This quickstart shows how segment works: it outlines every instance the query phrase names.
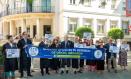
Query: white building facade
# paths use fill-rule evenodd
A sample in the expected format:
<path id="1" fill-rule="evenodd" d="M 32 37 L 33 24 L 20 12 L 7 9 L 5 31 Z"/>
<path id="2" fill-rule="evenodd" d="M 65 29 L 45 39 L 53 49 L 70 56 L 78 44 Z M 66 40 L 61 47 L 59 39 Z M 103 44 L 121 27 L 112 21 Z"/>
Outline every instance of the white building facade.
<path id="1" fill-rule="evenodd" d="M 107 37 L 107 33 L 110 29 L 115 27 L 122 28 L 125 34 L 125 39 L 130 42 L 131 40 L 131 33 L 128 32 L 128 26 L 131 25 L 131 17 L 126 17 L 125 9 L 126 1 L 127 0 L 33 0 L 32 8 L 31 9 L 28 5 L 27 7 L 27 1 L 25 0 L 22 1 L 24 2 L 20 2 L 22 0 L 13 0 L 15 1 L 9 0 L 11 1 L 9 5 L 15 4 L 14 5 L 16 6 L 8 6 L 9 10 L 7 10 L 7 8 L 2 7 L 2 9 L 1 13 L 6 11 L 6 16 L 3 14 L 1 14 L 0 23 L 0 34 L 3 34 L 4 36 L 8 34 L 12 34 L 15 35 L 19 34 L 24 31 L 27 30 L 32 38 L 33 38 L 36 34 L 37 38 L 41 38 L 46 32 L 44 31 L 46 31 L 53 34 L 54 36 L 58 36 L 62 37 L 63 35 L 68 34 L 72 36 L 74 36 L 74 31 L 79 27 L 83 26 L 87 27 L 91 27 L 94 32 L 95 36 L 95 40 L 96 39 Z M 18 1 L 18 3 L 16 2 L 17 1 Z M 25 8 L 20 8 L 23 7 Z M 6 28 L 9 27 L 8 29 Z"/>

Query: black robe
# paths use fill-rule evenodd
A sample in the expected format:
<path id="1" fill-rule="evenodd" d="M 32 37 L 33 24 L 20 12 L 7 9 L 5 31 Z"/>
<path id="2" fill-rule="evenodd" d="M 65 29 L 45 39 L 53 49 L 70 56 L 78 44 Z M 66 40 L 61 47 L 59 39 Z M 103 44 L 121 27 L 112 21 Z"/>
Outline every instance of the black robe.
<path id="1" fill-rule="evenodd" d="M 2 52 L 4 56 L 4 70 L 5 72 L 14 71 L 18 68 L 18 65 L 17 58 L 6 58 L 6 49 L 17 49 L 17 45 L 14 43 L 13 42 L 12 46 L 8 43 L 4 44 L 3 47 Z"/>
<path id="2" fill-rule="evenodd" d="M 54 70 L 58 70 L 60 67 L 60 62 L 59 58 L 52 58 L 51 61 L 51 68 Z M 58 45 L 54 44 L 52 44 L 48 47 L 51 49 L 59 49 L 60 47 L 59 43 Z"/>
<path id="3" fill-rule="evenodd" d="M 50 66 L 50 60 L 47 58 L 40 58 L 40 66 L 41 70 L 43 68 L 49 68 Z M 41 43 L 40 41 L 39 47 L 42 48 L 48 48 L 48 45 L 46 44 L 42 41 Z M 44 53 L 44 52 L 43 51 L 43 53 Z"/>
<path id="4" fill-rule="evenodd" d="M 22 39 L 20 40 L 19 41 L 17 45 L 20 50 L 20 71 L 23 70 L 21 71 L 26 70 L 28 70 L 29 72 L 31 65 L 31 58 L 29 56 L 28 58 L 24 47 L 26 45 L 32 45 L 32 41 L 29 39 L 28 38 L 26 42 L 24 39 Z"/>

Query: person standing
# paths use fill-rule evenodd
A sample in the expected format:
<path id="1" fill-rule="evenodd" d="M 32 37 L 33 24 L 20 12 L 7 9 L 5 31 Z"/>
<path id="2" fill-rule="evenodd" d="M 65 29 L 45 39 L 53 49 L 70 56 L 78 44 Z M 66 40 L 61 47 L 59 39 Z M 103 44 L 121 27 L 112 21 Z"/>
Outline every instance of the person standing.
<path id="1" fill-rule="evenodd" d="M 71 65 L 71 59 L 61 59 L 61 74 L 65 73 L 64 72 L 64 70 L 66 70 L 66 74 L 68 74 L 69 70 L 69 68 Z M 60 47 L 61 48 L 66 49 L 70 48 L 74 48 L 74 43 L 68 39 L 68 35 L 65 35 L 64 37 L 64 41 L 61 42 Z"/>
<path id="2" fill-rule="evenodd" d="M 49 76 L 50 72 L 49 74 L 50 61 L 48 58 L 40 58 L 40 65 L 41 73 L 42 77 L 44 74 L 44 68 L 46 72 L 46 74 L 48 74 Z M 45 39 L 44 39 L 40 42 L 39 47 L 40 48 L 48 48 L 48 44 L 47 44 Z M 44 51 L 43 53 L 45 53 Z"/>
<path id="3" fill-rule="evenodd" d="M 8 42 L 3 45 L 2 54 L 3 52 L 4 58 L 4 70 L 6 79 L 15 79 L 15 75 L 16 63 L 16 58 L 7 58 L 7 50 L 10 49 L 17 49 L 17 45 L 14 43 L 13 42 L 13 37 L 10 35 L 7 36 Z"/>
<path id="4" fill-rule="evenodd" d="M 119 56 L 118 65 L 120 65 L 122 69 L 122 70 L 126 70 L 127 62 L 127 53 L 130 49 L 129 46 L 126 41 L 123 41 L 121 45 L 120 44 L 120 49 Z"/>
<path id="5" fill-rule="evenodd" d="M 78 71 L 79 66 L 78 63 L 79 63 L 78 58 L 74 58 L 73 60 L 72 58 L 72 68 L 74 69 L 74 73 L 75 75 Z M 80 44 L 79 46 L 79 40 L 80 38 L 78 36 L 76 37 L 75 38 L 74 48 L 79 48 Z"/>
<path id="6" fill-rule="evenodd" d="M 59 58 L 52 58 L 51 61 L 51 69 L 55 70 L 55 71 L 57 74 L 60 66 L 60 62 Z M 53 41 L 51 45 L 48 47 L 51 49 L 59 49 L 60 47 L 59 40 L 57 39 L 53 39 Z"/>
<path id="7" fill-rule="evenodd" d="M 106 55 L 107 63 L 108 72 L 110 72 L 111 68 L 111 61 L 114 68 L 112 69 L 116 72 L 114 73 L 117 73 L 117 67 L 116 62 L 117 54 L 113 52 L 111 51 L 113 50 L 110 50 L 112 46 L 117 47 L 115 43 L 114 44 L 112 38 L 110 38 L 109 41 L 109 43 L 105 44 L 106 51 Z"/>
<path id="8" fill-rule="evenodd" d="M 98 73 L 102 74 L 104 70 L 104 62 L 105 64 L 104 60 L 96 60 L 96 68 Z M 98 45 L 96 47 L 99 49 L 106 49 L 104 47 L 103 40 L 99 40 L 98 43 Z M 105 52 L 104 51 L 104 53 L 105 53 Z"/>
<path id="9" fill-rule="evenodd" d="M 32 42 L 29 38 L 28 40 L 28 36 L 27 32 L 23 32 L 22 35 L 22 39 L 19 40 L 18 45 L 17 45 L 20 50 L 20 76 L 21 78 L 25 76 L 24 75 L 23 71 L 26 70 L 27 72 L 27 76 L 32 77 L 30 70 L 31 66 L 31 59 L 32 58 L 28 57 L 27 56 L 25 49 L 28 45 L 32 45 Z"/>

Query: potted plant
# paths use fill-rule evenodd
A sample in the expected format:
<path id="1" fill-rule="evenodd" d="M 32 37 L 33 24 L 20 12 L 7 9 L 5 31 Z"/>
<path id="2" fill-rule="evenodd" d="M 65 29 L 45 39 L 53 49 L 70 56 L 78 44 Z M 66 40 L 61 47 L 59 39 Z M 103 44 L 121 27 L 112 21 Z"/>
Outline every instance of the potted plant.
<path id="1" fill-rule="evenodd" d="M 2 79 L 2 75 L 4 71 L 4 58 L 2 54 L 2 47 L 0 45 L 0 79 Z"/>

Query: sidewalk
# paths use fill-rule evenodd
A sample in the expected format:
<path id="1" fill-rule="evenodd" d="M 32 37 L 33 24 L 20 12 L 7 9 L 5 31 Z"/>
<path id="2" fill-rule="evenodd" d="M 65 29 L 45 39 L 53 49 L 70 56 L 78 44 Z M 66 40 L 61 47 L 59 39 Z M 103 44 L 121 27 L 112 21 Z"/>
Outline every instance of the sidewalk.
<path id="1" fill-rule="evenodd" d="M 76 75 L 72 73 L 60 75 L 60 74 L 51 73 L 51 75 L 47 75 L 41 76 L 40 72 L 41 71 L 37 70 L 31 74 L 33 74 L 33 77 L 26 78 L 28 77 L 22 78 L 18 78 L 19 76 L 18 74 L 16 79 L 131 79 L 131 63 L 129 63 L 128 70 L 124 71 L 120 70 L 120 68 L 118 65 L 118 73 L 110 72 L 110 73 L 105 70 L 103 75 L 98 74 L 95 72 L 89 72 L 87 71 L 81 74 L 76 74 Z"/>

